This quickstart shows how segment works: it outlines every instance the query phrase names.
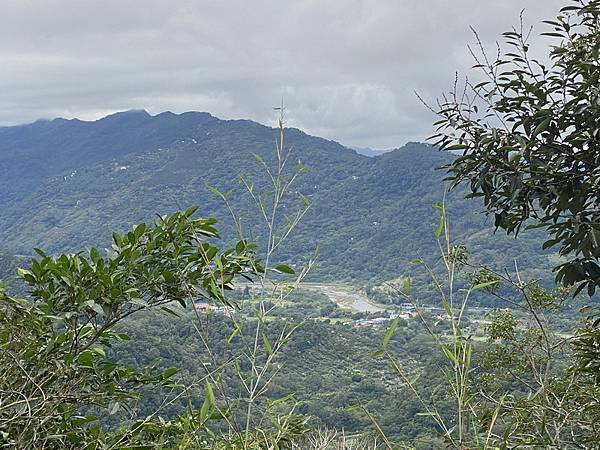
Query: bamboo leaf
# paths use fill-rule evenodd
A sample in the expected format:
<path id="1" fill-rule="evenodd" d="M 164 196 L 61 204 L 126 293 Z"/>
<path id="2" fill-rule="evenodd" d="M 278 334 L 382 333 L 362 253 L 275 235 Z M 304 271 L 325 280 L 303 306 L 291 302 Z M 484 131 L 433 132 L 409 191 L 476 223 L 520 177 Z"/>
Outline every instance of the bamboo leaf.
<path id="1" fill-rule="evenodd" d="M 400 317 L 398 316 L 392 321 L 385 334 L 383 340 L 383 346 L 386 347 L 389 343 L 399 323 Z"/>

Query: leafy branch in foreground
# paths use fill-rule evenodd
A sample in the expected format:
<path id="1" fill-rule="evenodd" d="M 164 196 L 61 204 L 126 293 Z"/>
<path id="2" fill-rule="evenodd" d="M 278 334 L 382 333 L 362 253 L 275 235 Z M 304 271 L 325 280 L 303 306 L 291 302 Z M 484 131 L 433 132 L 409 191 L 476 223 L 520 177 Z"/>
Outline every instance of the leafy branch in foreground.
<path id="1" fill-rule="evenodd" d="M 437 132 L 432 138 L 442 149 L 461 153 L 447 168 L 454 185 L 465 183 L 469 188 L 471 197 L 482 197 L 488 213 L 494 214 L 496 227 L 517 234 L 524 227 L 544 228 L 550 237 L 544 244 L 544 248 L 557 247 L 560 254 L 569 259 L 556 267 L 556 280 L 566 286 L 577 285 L 576 293 L 585 288 L 591 297 L 600 285 L 600 125 L 600 92 L 598 85 L 600 70 L 600 51 L 597 43 L 600 30 L 600 0 L 572 0 L 555 20 L 544 21 L 552 30 L 543 34 L 557 41 L 550 49 L 548 62 L 532 57 L 528 40 L 530 31 L 521 26 L 503 34 L 508 51 L 489 59 L 478 39 L 480 52 L 472 52 L 484 79 L 475 85 L 467 80 L 463 87 L 458 85 L 439 102 Z"/>
<path id="2" fill-rule="evenodd" d="M 164 444 L 190 437 L 181 435 L 167 439 L 169 428 L 159 417 L 159 411 L 131 426 L 110 433 L 88 411 L 95 408 L 109 413 L 126 407 L 142 386 L 163 385 L 175 392 L 181 388 L 170 380 L 178 370 L 171 368 L 159 372 L 148 369 L 140 371 L 120 366 L 106 357 L 106 350 L 116 341 L 129 339 L 128 335 L 115 332 L 113 327 L 125 318 L 141 310 L 158 308 L 173 312 L 169 306 L 177 301 L 183 306 L 200 296 L 226 304 L 225 291 L 231 289 L 235 276 L 251 277 L 261 272 L 252 246 L 241 240 L 235 248 L 222 251 L 207 241 L 218 237 L 214 219 L 193 218 L 196 208 L 158 218 L 152 228 L 142 224 L 122 236 L 115 234 L 113 246 L 105 257 L 96 249 L 92 249 L 87 257 L 80 253 L 52 257 L 37 249 L 40 258 L 32 260 L 30 270 L 20 269 L 20 275 L 31 289 L 31 302 L 18 300 L 0 291 L 0 447 L 25 449 L 50 448 L 123 448 L 130 443 L 159 442 L 158 435 L 165 437 Z M 196 425 L 195 448 L 206 448 L 202 424 L 192 410 L 189 417 L 176 419 Z M 180 397 L 186 390 L 173 394 Z"/>
<path id="3" fill-rule="evenodd" d="M 440 204 L 441 224 L 435 234 L 439 244 L 442 275 L 425 261 L 419 261 L 430 276 L 440 299 L 443 313 L 437 317 L 429 317 L 422 311 L 412 293 L 409 280 L 401 290 L 402 295 L 415 306 L 417 317 L 438 348 L 445 361 L 439 369 L 448 386 L 447 395 L 433 392 L 428 397 L 418 387 L 418 376 L 389 351 L 388 344 L 398 325 L 398 319 L 393 321 L 384 336 L 382 349 L 376 354 L 387 358 L 392 368 L 418 400 L 424 411 L 419 414 L 433 418 L 450 448 L 490 449 L 531 447 L 536 448 L 593 448 L 600 438 L 598 398 L 600 388 L 593 370 L 581 370 L 580 333 L 574 336 L 559 332 L 549 318 L 560 311 L 569 292 L 565 289 L 545 290 L 537 280 L 522 280 L 517 268 L 515 275 L 496 273 L 486 267 L 471 265 L 461 245 L 452 242 L 445 208 Z M 486 323 L 487 342 L 477 342 L 466 322 L 469 312 L 469 300 L 476 290 L 497 297 L 513 307 L 493 311 Z M 451 324 L 448 333 L 435 326 L 439 321 Z M 445 400 L 451 400 L 451 409 Z"/>
<path id="4" fill-rule="evenodd" d="M 423 312 L 413 297 L 411 282 L 407 279 L 404 285 L 399 291 L 407 301 L 413 303 L 418 319 L 431 337 L 445 359 L 446 364 L 440 368 L 448 386 L 448 398 L 452 403 L 452 410 L 442 409 L 433 398 L 426 398 L 417 387 L 418 375 L 407 371 L 388 350 L 388 345 L 400 318 L 393 320 L 383 339 L 383 346 L 376 354 L 387 358 L 391 367 L 418 400 L 424 410 L 420 415 L 430 417 L 436 422 L 449 446 L 453 448 L 489 448 L 490 434 L 495 422 L 490 423 L 487 437 L 480 439 L 478 419 L 476 410 L 476 399 L 473 394 L 474 374 L 473 356 L 474 346 L 473 340 L 463 325 L 470 296 L 474 291 L 495 284 L 495 281 L 470 286 L 464 291 L 458 291 L 459 273 L 466 265 L 468 254 L 464 246 L 452 243 L 445 205 L 436 203 L 435 208 L 440 212 L 440 219 L 435 231 L 444 276 L 439 276 L 435 269 L 423 260 L 414 261 L 424 267 L 431 279 L 442 306 L 443 316 L 435 320 L 444 320 L 450 323 L 450 332 L 447 336 L 437 331 L 434 324 Z"/>
<path id="5" fill-rule="evenodd" d="M 243 186 L 259 220 L 259 226 L 255 229 L 245 231 L 243 218 L 237 214 L 227 196 L 213 187 L 212 192 L 223 200 L 231 215 L 241 239 L 249 232 L 264 237 L 257 240 L 262 244 L 258 252 L 262 260 L 261 272 L 254 283 L 245 286 L 248 290 L 252 287 L 253 295 L 240 302 L 240 309 L 231 315 L 232 332 L 226 344 L 236 341 L 236 353 L 232 355 L 234 362 L 228 365 L 219 373 L 210 375 L 210 380 L 216 387 L 220 400 L 231 414 L 227 421 L 227 433 L 235 438 L 243 448 L 281 448 L 291 445 L 291 440 L 308 431 L 306 423 L 309 419 L 296 413 L 297 401 L 290 395 L 275 399 L 268 397 L 270 386 L 280 370 L 281 353 L 301 323 L 269 324 L 276 308 L 290 296 L 314 266 L 314 257 L 308 259 L 307 264 L 298 269 L 277 259 L 278 250 L 290 237 L 312 205 L 302 193 L 292 192 L 299 177 L 307 170 L 299 160 L 293 168 L 292 158 L 293 150 L 285 147 L 285 131 L 282 106 L 278 122 L 279 136 L 272 161 L 255 154 L 255 159 L 265 175 L 266 183 L 262 181 L 255 183 L 242 174 L 238 182 Z M 217 354 L 211 346 L 213 331 L 206 316 L 196 312 L 196 331 L 212 361 L 204 367 L 208 375 L 212 367 L 219 366 L 228 355 Z M 232 372 L 240 392 L 232 392 L 225 384 Z"/>

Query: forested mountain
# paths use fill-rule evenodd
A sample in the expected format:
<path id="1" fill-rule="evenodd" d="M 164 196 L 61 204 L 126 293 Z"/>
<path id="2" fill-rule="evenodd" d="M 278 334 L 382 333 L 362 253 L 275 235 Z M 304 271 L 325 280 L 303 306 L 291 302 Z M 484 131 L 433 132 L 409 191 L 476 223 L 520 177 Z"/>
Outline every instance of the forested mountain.
<path id="1" fill-rule="evenodd" d="M 259 155 L 269 163 L 274 159 L 277 130 L 246 120 L 221 120 L 207 113 L 191 112 L 178 115 L 168 112 L 153 116 L 144 111 L 130 111 L 115 114 L 93 122 L 59 119 L 0 129 L 0 206 L 3 211 L 0 221 L 0 234 L 3 250 L 16 254 L 29 254 L 34 246 L 51 252 L 76 251 L 91 245 L 108 246 L 112 230 L 122 230 L 137 222 L 150 221 L 156 213 L 167 213 L 195 204 L 200 205 L 200 215 L 218 217 L 223 235 L 232 236 L 232 224 L 222 200 L 209 191 L 211 186 L 230 193 L 231 202 L 240 215 L 250 238 L 262 241 L 263 236 L 253 228 L 258 214 L 249 206 L 249 197 L 237 180 L 241 174 L 261 188 L 266 176 L 254 154 Z M 279 257 L 291 263 L 300 261 L 320 246 L 319 267 L 313 276 L 323 279 L 386 279 L 406 272 L 406 262 L 418 256 L 429 256 L 436 253 L 432 231 L 438 218 L 431 205 L 444 199 L 443 171 L 435 170 L 453 157 L 424 144 L 412 143 L 391 152 L 370 159 L 335 142 L 307 135 L 296 129 L 286 129 L 285 146 L 293 149 L 290 172 L 298 159 L 311 170 L 300 176 L 295 192 L 285 198 L 285 207 L 291 210 L 299 201 L 297 191 L 309 198 L 313 206 Z M 547 256 L 542 254 L 539 241 L 529 240 L 526 232 L 516 247 L 511 237 L 483 240 L 490 228 L 476 201 L 463 200 L 461 192 L 453 192 L 447 198 L 453 234 L 488 264 L 512 267 L 517 256 L 523 268 L 548 266 Z"/>
<path id="2" fill-rule="evenodd" d="M 149 114 L 141 109 L 118 113 L 93 121 L 54 119 L 0 129 L 0 449 L 38 450 L 125 449 L 231 450 L 520 449 L 600 449 L 600 187 L 600 111 L 598 107 L 600 0 L 576 0 L 545 21 L 544 37 L 557 39 L 542 58 L 529 27 L 515 27 L 503 34 L 493 59 L 486 56 L 489 36 L 477 35 L 471 52 L 480 75 L 456 78 L 452 90 L 437 96 L 432 144 L 410 143 L 388 152 L 354 149 L 285 126 L 283 103 L 276 129 L 247 120 L 223 120 L 202 112 Z M 186 61 L 187 24 L 198 25 L 190 8 L 163 18 L 184 32 L 185 40 L 148 13 L 141 19 L 158 34 L 109 10 L 110 30 L 73 16 L 96 36 L 136 29 L 126 35 L 139 57 L 125 65 L 129 55 L 109 52 L 77 29 L 77 49 L 54 45 L 37 61 L 29 45 L 8 46 L 8 85 L 27 88 L 0 108 L 5 120 L 71 107 L 81 111 L 99 110 L 111 104 L 168 104 L 203 96 L 202 83 L 157 90 L 161 75 L 183 81 L 197 69 L 174 58 L 159 73 L 144 66 L 145 55 L 167 54 L 155 45 L 166 32 Z M 353 81 L 344 61 L 320 56 L 316 73 L 293 40 L 280 49 L 276 40 L 264 47 L 279 60 L 290 47 L 303 63 L 288 86 L 295 102 L 305 98 L 322 126 L 359 139 L 387 140 L 428 128 L 411 110 L 400 110 L 391 66 L 366 61 L 377 79 L 362 70 Z M 272 76 L 256 69 L 257 58 L 244 56 L 254 65 L 245 67 L 231 50 L 238 42 L 210 40 L 201 53 L 219 56 L 203 86 L 220 79 L 228 109 L 247 110 L 236 92 L 237 74 L 248 75 L 252 103 Z M 95 60 L 71 58 L 69 87 L 52 80 L 53 62 L 64 66 L 78 48 L 94 48 Z M 364 64 L 365 28 L 348 42 L 335 26 L 321 35 L 351 44 L 353 64 Z M 29 71 L 12 70 L 15 62 L 28 69 L 43 61 L 50 78 L 27 84 Z M 6 15 L 17 30 L 40 21 L 16 7 Z M 143 97 L 126 88 L 141 76 L 152 80 Z M 103 84 L 81 76 L 81 62 L 111 82 Z M 51 25 L 43 29 L 43 39 L 68 44 Z M 219 16 L 209 14 L 202 24 L 220 30 Z M 415 124 L 415 129 L 389 130 L 389 122 Z M 249 28 L 240 35 L 251 44 L 260 41 Z M 223 27 L 239 22 L 223 9 Z M 389 118 L 371 127 L 368 116 Z M 251 23 L 251 10 L 244 10 L 243 22 Z M 309 85 L 301 81 L 303 69 L 311 77 Z M 415 84 L 409 75 L 401 88 Z"/>

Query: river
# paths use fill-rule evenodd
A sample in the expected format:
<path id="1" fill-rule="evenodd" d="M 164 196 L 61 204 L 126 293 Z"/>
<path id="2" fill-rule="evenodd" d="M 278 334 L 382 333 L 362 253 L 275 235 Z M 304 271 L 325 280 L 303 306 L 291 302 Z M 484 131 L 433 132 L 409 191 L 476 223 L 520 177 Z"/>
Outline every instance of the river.
<path id="1" fill-rule="evenodd" d="M 385 309 L 370 303 L 365 295 L 355 290 L 351 287 L 345 288 L 338 286 L 305 283 L 301 288 L 316 290 L 324 294 L 341 307 L 352 309 L 359 312 L 377 312 L 384 311 Z"/>

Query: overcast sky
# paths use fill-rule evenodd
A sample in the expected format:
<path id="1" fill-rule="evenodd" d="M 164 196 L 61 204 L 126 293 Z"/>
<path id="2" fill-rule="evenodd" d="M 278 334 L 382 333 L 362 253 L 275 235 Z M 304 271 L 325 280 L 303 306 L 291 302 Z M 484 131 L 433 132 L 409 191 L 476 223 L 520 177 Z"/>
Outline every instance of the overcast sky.
<path id="1" fill-rule="evenodd" d="M 56 117 L 94 119 L 119 110 L 143 108 L 154 114 L 164 111 L 207 111 L 221 118 L 248 118 L 273 126 L 275 117 L 272 107 L 278 105 L 283 95 L 286 104 L 288 124 L 347 145 L 381 148 L 397 147 L 408 141 L 421 140 L 431 134 L 432 115 L 415 99 L 414 90 L 430 101 L 451 87 L 455 73 L 468 74 L 472 61 L 466 46 L 474 41 L 468 26 L 475 27 L 490 50 L 501 33 L 518 23 L 520 10 L 525 8 L 525 20 L 542 33 L 541 19 L 553 18 L 565 0 L 309 0 L 302 1 L 220 0 L 205 1 L 195 0 L 2 0 L 0 19 L 0 124 L 6 125 Z"/>

